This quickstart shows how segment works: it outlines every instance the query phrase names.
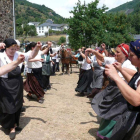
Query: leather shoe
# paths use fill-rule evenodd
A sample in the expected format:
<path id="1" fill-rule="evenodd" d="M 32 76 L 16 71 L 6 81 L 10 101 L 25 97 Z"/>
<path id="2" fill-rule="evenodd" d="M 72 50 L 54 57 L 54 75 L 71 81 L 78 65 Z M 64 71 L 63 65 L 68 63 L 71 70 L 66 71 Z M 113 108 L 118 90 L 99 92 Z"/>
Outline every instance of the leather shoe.
<path id="1" fill-rule="evenodd" d="M 93 97 L 97 94 L 93 95 L 95 94 L 90 94 L 86 97 L 89 98 L 95 98 Z"/>
<path id="2" fill-rule="evenodd" d="M 83 93 L 78 93 L 80 94 L 76 94 L 76 96 L 79 96 L 82 97 L 86 95 Z"/>
<path id="3" fill-rule="evenodd" d="M 15 129 L 17 131 L 22 131 L 22 128 L 17 126 Z"/>

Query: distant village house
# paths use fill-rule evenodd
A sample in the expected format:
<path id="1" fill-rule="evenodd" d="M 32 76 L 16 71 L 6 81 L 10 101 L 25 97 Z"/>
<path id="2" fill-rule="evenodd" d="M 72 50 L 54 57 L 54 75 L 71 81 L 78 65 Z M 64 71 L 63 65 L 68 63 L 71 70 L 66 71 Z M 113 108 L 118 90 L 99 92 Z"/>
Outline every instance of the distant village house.
<path id="1" fill-rule="evenodd" d="M 46 20 L 46 22 L 42 24 L 39 25 L 39 22 L 29 22 L 28 25 L 33 25 L 37 28 L 36 29 L 38 36 L 45 36 L 45 34 L 49 32 L 49 28 L 50 29 L 54 31 L 63 31 L 65 28 L 67 30 L 68 29 L 68 25 L 66 24 L 54 24 L 52 20 L 51 19 L 47 19 L 49 20 Z"/>

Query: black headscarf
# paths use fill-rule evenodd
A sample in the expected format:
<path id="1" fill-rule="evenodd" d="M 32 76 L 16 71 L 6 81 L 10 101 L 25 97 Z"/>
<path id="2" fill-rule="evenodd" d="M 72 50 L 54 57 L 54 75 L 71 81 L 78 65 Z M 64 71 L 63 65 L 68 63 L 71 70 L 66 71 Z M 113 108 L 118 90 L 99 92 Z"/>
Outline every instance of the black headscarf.
<path id="1" fill-rule="evenodd" d="M 9 38 L 10 39 L 5 39 L 3 43 L 5 43 L 6 47 L 5 45 L 5 49 L 4 49 L 1 49 L 0 52 L 5 52 L 3 51 L 7 48 L 8 48 L 13 45 L 18 43 L 13 39 Z"/>
<path id="2" fill-rule="evenodd" d="M 5 39 L 3 43 L 7 44 L 6 45 L 5 48 L 9 48 L 11 46 L 15 44 L 17 44 L 17 43 L 14 39 L 8 38 L 10 39 Z"/>

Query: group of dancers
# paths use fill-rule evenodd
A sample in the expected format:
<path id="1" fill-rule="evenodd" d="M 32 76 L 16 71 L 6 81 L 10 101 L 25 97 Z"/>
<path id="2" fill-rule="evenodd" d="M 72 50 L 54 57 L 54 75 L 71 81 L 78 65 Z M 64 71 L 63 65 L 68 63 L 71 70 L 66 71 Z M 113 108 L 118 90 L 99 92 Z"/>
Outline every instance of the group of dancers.
<path id="1" fill-rule="evenodd" d="M 87 95 L 87 97 L 92 99 L 91 104 L 94 111 L 101 120 L 97 134 L 98 139 L 103 140 L 138 140 L 140 137 L 140 114 L 139 116 L 140 108 L 140 76 L 139 72 L 140 66 L 140 40 L 130 42 L 130 45 L 123 43 L 117 46 L 116 49 L 112 49 L 108 51 L 106 50 L 106 46 L 104 43 L 99 47 L 95 49 L 88 48 L 80 51 L 80 56 L 84 59 L 79 62 L 81 68 L 79 78 L 76 89 L 74 90 L 78 92 L 77 96 L 83 96 Z M 108 85 L 103 89 L 104 79 L 108 80 Z"/>
<path id="2" fill-rule="evenodd" d="M 95 112 L 101 119 L 99 128 L 97 134 L 98 138 L 104 140 L 138 140 L 140 136 L 140 114 L 139 116 L 140 108 L 140 76 L 139 72 L 140 66 L 140 39 L 135 41 L 131 41 L 129 45 L 123 43 L 117 46 L 115 50 L 113 49 L 109 51 L 106 50 L 106 46 L 104 43 L 100 45 L 102 46 L 94 49 L 82 47 L 79 51 L 77 55 L 79 63 L 80 69 L 79 79 L 75 90 L 79 92 L 78 96 L 83 96 L 87 95 L 88 98 L 92 98 L 91 106 Z M 19 127 L 20 114 L 23 107 L 23 89 L 28 93 L 27 98 L 31 99 L 33 94 L 37 96 L 37 100 L 40 104 L 44 102 L 44 95 L 46 90 L 50 88 L 50 77 L 52 69 L 51 66 L 54 62 L 50 57 L 56 58 L 55 57 L 63 46 L 57 47 L 54 51 L 51 47 L 52 42 L 48 42 L 42 46 L 41 42 L 32 42 L 26 46 L 25 52 L 19 52 L 19 46 L 20 46 L 18 41 L 13 39 L 7 39 L 2 43 L 0 43 L 0 50 L 1 48 L 0 57 L 0 125 L 5 129 L 9 129 L 9 135 L 10 139 L 15 139 L 16 131 L 20 131 L 23 129 Z M 27 71 L 27 76 L 24 82 L 21 73 L 23 62 L 25 67 Z M 105 77 L 109 82 L 106 88 L 102 89 Z"/>

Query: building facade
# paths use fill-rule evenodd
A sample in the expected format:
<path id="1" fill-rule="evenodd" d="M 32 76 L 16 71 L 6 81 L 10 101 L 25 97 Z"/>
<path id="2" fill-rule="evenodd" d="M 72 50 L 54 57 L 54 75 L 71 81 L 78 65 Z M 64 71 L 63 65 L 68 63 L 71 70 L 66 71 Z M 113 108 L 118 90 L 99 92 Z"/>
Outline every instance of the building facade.
<path id="1" fill-rule="evenodd" d="M 68 25 L 66 24 L 54 24 L 52 20 L 51 19 L 47 19 L 49 20 L 46 20 L 46 22 L 37 26 L 36 25 L 36 29 L 38 36 L 45 36 L 46 32 L 49 36 L 49 31 L 50 29 L 54 31 L 60 31 L 67 30 L 68 29 Z M 28 22 L 28 26 L 29 25 L 33 25 L 33 22 L 30 22 L 30 24 Z"/>

